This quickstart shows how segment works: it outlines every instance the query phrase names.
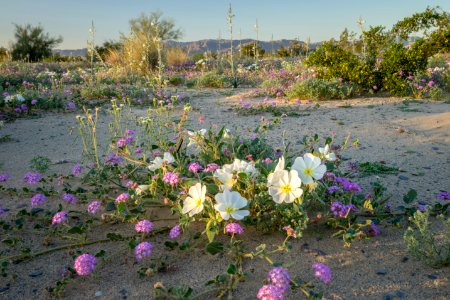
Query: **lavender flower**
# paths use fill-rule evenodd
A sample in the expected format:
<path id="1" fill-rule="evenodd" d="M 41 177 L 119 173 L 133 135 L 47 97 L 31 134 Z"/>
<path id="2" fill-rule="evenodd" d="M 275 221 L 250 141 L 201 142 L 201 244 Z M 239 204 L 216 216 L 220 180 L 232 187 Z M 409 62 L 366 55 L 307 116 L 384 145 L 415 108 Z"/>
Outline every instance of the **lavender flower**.
<path id="1" fill-rule="evenodd" d="M 257 299 L 262 300 L 284 300 L 284 296 L 280 288 L 274 285 L 263 285 L 259 290 L 257 294 Z"/>
<path id="2" fill-rule="evenodd" d="M 195 163 L 191 163 L 188 167 L 189 172 L 196 173 L 203 169 L 203 167 L 197 163 L 193 162 Z"/>
<path id="3" fill-rule="evenodd" d="M 227 233 L 237 234 L 241 234 L 245 231 L 244 230 L 240 224 L 236 223 L 230 223 L 226 225 L 225 229 Z"/>
<path id="4" fill-rule="evenodd" d="M 114 153 L 110 153 L 105 159 L 105 162 L 110 165 L 118 165 L 125 160 L 124 159 L 124 158 Z"/>
<path id="5" fill-rule="evenodd" d="M 356 211 L 356 207 L 352 204 L 350 204 L 346 205 L 338 201 L 334 201 L 336 202 L 333 202 L 330 209 L 334 216 L 344 218 L 352 211 Z"/>
<path id="6" fill-rule="evenodd" d="M 329 283 L 331 281 L 332 275 L 331 269 L 326 265 L 322 263 L 315 263 L 311 266 L 315 269 L 315 276 L 325 283 Z"/>
<path id="7" fill-rule="evenodd" d="M 115 200 L 116 203 L 120 203 L 125 202 L 129 199 L 130 195 L 131 194 L 125 193 L 123 193 L 119 195 Z"/>
<path id="8" fill-rule="evenodd" d="M 418 210 L 422 212 L 425 212 L 426 210 L 426 205 L 420 204 L 418 206 Z"/>
<path id="9" fill-rule="evenodd" d="M 178 224 L 172 228 L 169 233 L 169 236 L 171 239 L 175 239 L 180 236 L 181 232 L 181 225 Z"/>
<path id="10" fill-rule="evenodd" d="M 62 212 L 58 212 L 53 216 L 52 221 L 52 225 L 56 225 L 64 222 L 67 221 L 68 216 L 67 212 L 61 211 Z"/>
<path id="11" fill-rule="evenodd" d="M 151 254 L 153 249 L 153 245 L 151 243 L 147 242 L 140 242 L 135 248 L 135 254 L 136 260 L 140 261 L 147 256 Z"/>
<path id="12" fill-rule="evenodd" d="M 34 98 L 31 102 L 32 105 L 36 105 L 38 102 L 39 101 L 35 99 Z"/>
<path id="13" fill-rule="evenodd" d="M 168 172 L 163 175 L 162 181 L 169 184 L 169 185 L 174 186 L 178 183 L 179 179 L 178 174 L 173 172 Z"/>
<path id="14" fill-rule="evenodd" d="M 0 174 L 0 182 L 6 182 L 9 178 L 10 180 L 10 178 L 9 174 L 5 173 L 1 173 L 3 174 Z"/>
<path id="15" fill-rule="evenodd" d="M 87 212 L 90 214 L 95 214 L 97 211 L 101 206 L 101 202 L 99 201 L 93 201 L 89 203 L 87 207 Z"/>
<path id="16" fill-rule="evenodd" d="M 450 200 L 450 193 L 445 191 L 442 191 L 438 194 L 437 199 L 442 200 Z"/>
<path id="17" fill-rule="evenodd" d="M 70 100 L 67 104 L 67 108 L 71 110 L 72 110 L 76 109 L 76 105 L 75 102 L 71 101 Z"/>
<path id="18" fill-rule="evenodd" d="M 68 193 L 65 193 L 62 198 L 62 199 L 70 204 L 76 204 L 77 200 L 78 200 L 76 196 L 72 194 Z"/>
<path id="19" fill-rule="evenodd" d="M 80 164 L 76 164 L 72 169 L 71 171 L 73 176 L 77 177 L 81 175 L 82 173 L 82 166 Z"/>
<path id="20" fill-rule="evenodd" d="M 272 285 L 276 286 L 280 289 L 283 294 L 289 289 L 290 285 L 290 281 L 291 281 L 289 273 L 285 268 L 281 267 L 276 267 L 269 271 L 268 276 L 268 280 Z"/>
<path id="21" fill-rule="evenodd" d="M 116 143 L 117 147 L 121 148 L 126 146 L 127 144 L 126 138 L 119 138 Z"/>
<path id="22" fill-rule="evenodd" d="M 46 199 L 46 196 L 38 193 L 39 194 L 35 194 L 31 199 L 31 205 L 32 207 L 36 207 L 44 203 Z"/>
<path id="23" fill-rule="evenodd" d="M 86 276 L 91 274 L 95 268 L 96 263 L 96 259 L 94 256 L 87 253 L 84 253 L 76 258 L 74 264 L 74 268 L 77 274 L 81 276 Z"/>
<path id="24" fill-rule="evenodd" d="M 205 167 L 204 172 L 213 172 L 221 167 L 218 164 L 214 163 L 209 163 L 211 164 L 207 164 L 206 169 Z"/>
<path id="25" fill-rule="evenodd" d="M 337 186 L 330 186 L 328 189 L 328 193 L 331 194 L 332 194 L 336 191 L 340 190 L 341 189 Z"/>
<path id="26" fill-rule="evenodd" d="M 38 183 L 42 178 L 42 175 L 38 173 L 27 172 L 24 176 L 23 178 L 24 182 L 29 184 L 30 185 L 34 185 Z"/>
<path id="27" fill-rule="evenodd" d="M 141 233 L 148 233 L 153 229 L 154 225 L 151 221 L 147 220 L 143 220 L 136 223 L 135 228 L 136 232 Z"/>
<path id="28" fill-rule="evenodd" d="M 141 147 L 137 147 L 135 150 L 135 153 L 138 154 L 142 154 L 143 153 L 143 149 Z"/>
<path id="29" fill-rule="evenodd" d="M 370 224 L 370 228 L 369 233 L 375 236 L 377 236 L 381 234 L 381 232 L 374 222 L 373 222 Z"/>
<path id="30" fill-rule="evenodd" d="M 128 129 L 124 131 L 125 135 L 130 136 L 131 136 L 135 135 L 135 131 L 130 129 Z"/>

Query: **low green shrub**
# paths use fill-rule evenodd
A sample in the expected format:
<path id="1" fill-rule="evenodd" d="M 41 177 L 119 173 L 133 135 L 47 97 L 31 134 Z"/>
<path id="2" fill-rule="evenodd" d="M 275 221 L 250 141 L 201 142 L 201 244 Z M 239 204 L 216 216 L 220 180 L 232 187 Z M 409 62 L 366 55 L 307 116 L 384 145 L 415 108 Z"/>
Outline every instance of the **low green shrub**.
<path id="1" fill-rule="evenodd" d="M 308 78 L 308 79 L 295 83 L 287 94 L 289 98 L 309 99 L 318 100 L 343 99 L 349 98 L 356 94 L 358 88 L 356 84 L 349 83 L 345 83 L 335 79 L 336 80 L 329 81 L 321 79 L 313 78 Z"/>

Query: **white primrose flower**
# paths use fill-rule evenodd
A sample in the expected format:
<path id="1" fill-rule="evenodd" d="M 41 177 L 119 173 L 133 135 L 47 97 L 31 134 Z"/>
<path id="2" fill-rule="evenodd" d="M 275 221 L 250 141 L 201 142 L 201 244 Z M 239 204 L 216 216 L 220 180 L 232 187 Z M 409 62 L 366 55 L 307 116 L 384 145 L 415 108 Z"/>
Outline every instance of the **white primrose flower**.
<path id="1" fill-rule="evenodd" d="M 184 200 L 182 212 L 184 214 L 189 213 L 189 216 L 193 217 L 192 216 L 202 211 L 204 207 L 203 203 L 204 203 L 206 195 L 206 186 L 201 184 L 202 183 L 196 183 L 195 185 L 190 187 L 188 195 L 190 195 Z"/>
<path id="2" fill-rule="evenodd" d="M 163 158 L 159 157 L 156 157 L 148 167 L 149 170 L 154 171 L 160 168 L 164 165 L 167 165 L 172 163 L 176 161 L 175 160 L 173 156 L 169 152 L 165 152 L 163 156 Z"/>
<path id="3" fill-rule="evenodd" d="M 274 173 L 278 172 L 279 171 L 283 171 L 285 167 L 285 160 L 283 156 L 281 157 L 280 157 L 278 162 L 273 173 L 270 173 L 267 178 L 267 185 L 268 187 L 272 185 Z"/>
<path id="4" fill-rule="evenodd" d="M 273 173 L 272 184 L 269 188 L 269 193 L 273 198 L 274 202 L 279 204 L 284 202 L 287 203 L 292 203 L 295 199 L 300 198 L 304 191 L 300 187 L 302 182 L 298 175 L 297 171 L 293 170 L 290 171 L 284 170 Z"/>
<path id="5" fill-rule="evenodd" d="M 303 157 L 297 157 L 292 165 L 292 169 L 297 171 L 300 177 L 304 184 L 308 184 L 313 183 L 313 179 L 317 180 L 321 179 L 326 171 L 326 166 L 322 164 L 320 158 L 317 157 L 310 153 L 306 153 Z"/>
<path id="6" fill-rule="evenodd" d="M 150 186 L 151 185 L 139 185 L 136 189 L 136 191 L 135 189 L 137 195 L 140 195 L 145 192 L 149 190 Z"/>
<path id="7" fill-rule="evenodd" d="M 236 179 L 233 174 L 231 168 L 224 166 L 223 168 L 215 170 L 214 175 L 222 184 L 220 187 L 222 190 L 225 189 L 231 189 L 236 182 Z"/>
<path id="8" fill-rule="evenodd" d="M 239 192 L 233 191 L 232 192 L 227 189 L 225 189 L 223 193 L 216 194 L 215 199 L 217 203 L 214 207 L 216 211 L 218 211 L 221 216 L 223 220 L 229 220 L 230 217 L 236 220 L 241 220 L 245 217 L 249 215 L 249 210 L 239 210 L 244 207 L 247 206 L 248 202 L 245 198 L 240 195 Z"/>
<path id="9" fill-rule="evenodd" d="M 200 130 L 195 132 L 191 131 L 188 131 L 189 142 L 187 146 L 188 147 L 195 145 L 198 145 L 198 139 L 200 138 L 204 138 L 207 132 L 207 130 L 205 129 L 200 129 Z"/>
<path id="10" fill-rule="evenodd" d="M 335 153 L 329 151 L 329 146 L 327 143 L 324 148 L 320 147 L 318 148 L 319 152 L 324 159 L 328 161 L 334 161 L 336 160 L 336 156 Z"/>

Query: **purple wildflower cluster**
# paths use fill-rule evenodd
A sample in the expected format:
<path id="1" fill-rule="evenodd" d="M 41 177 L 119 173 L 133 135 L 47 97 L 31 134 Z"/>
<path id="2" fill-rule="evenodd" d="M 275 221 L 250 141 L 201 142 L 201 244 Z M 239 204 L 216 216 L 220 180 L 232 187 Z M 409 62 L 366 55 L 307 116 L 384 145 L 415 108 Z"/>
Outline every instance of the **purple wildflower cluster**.
<path id="1" fill-rule="evenodd" d="M 135 228 L 136 232 L 141 233 L 148 233 L 154 228 L 154 224 L 151 221 L 147 220 L 143 220 L 136 223 Z"/>
<path id="2" fill-rule="evenodd" d="M 93 201 L 89 203 L 87 207 L 87 212 L 90 214 L 95 214 L 101 206 L 101 202 L 99 201 Z"/>
<path id="3" fill-rule="evenodd" d="M 52 225 L 56 225 L 64 222 L 67 221 L 68 216 L 67 212 L 61 211 L 55 214 L 52 219 Z"/>
<path id="4" fill-rule="evenodd" d="M 178 224 L 176 225 L 171 229 L 169 233 L 169 237 L 172 239 L 175 239 L 180 236 L 181 232 L 181 225 Z"/>
<path id="5" fill-rule="evenodd" d="M 262 300 L 284 300 L 284 296 L 280 288 L 274 285 L 263 285 L 259 290 L 257 294 L 257 299 Z"/>
<path id="6" fill-rule="evenodd" d="M 96 259 L 94 256 L 87 253 L 84 253 L 76 258 L 74 264 L 74 268 L 77 274 L 81 276 L 85 276 L 89 275 L 94 271 L 96 263 Z"/>
<path id="7" fill-rule="evenodd" d="M 334 201 L 336 202 L 333 202 L 330 209 L 334 216 L 342 218 L 346 218 L 351 211 L 356 211 L 356 207 L 352 204 L 344 204 L 338 201 Z"/>
<path id="8" fill-rule="evenodd" d="M 216 170 L 220 168 L 220 166 L 218 164 L 214 163 L 209 163 L 211 164 L 207 164 L 206 169 L 205 167 L 204 172 L 212 172 L 212 173 Z"/>
<path id="9" fill-rule="evenodd" d="M 24 182 L 30 185 L 34 185 L 38 183 L 42 178 L 42 175 L 39 173 L 27 172 L 24 176 L 23 178 Z"/>
<path id="10" fill-rule="evenodd" d="M 76 203 L 78 200 L 76 196 L 72 194 L 68 193 L 65 193 L 62 198 L 62 199 L 70 204 L 76 204 Z"/>
<path id="11" fill-rule="evenodd" d="M 347 178 L 343 177 L 337 177 L 336 180 L 343 188 L 345 191 L 353 193 L 358 193 L 362 191 L 361 187 L 356 183 L 350 182 Z"/>
<path id="12" fill-rule="evenodd" d="M 132 136 L 126 136 L 128 137 L 123 137 L 118 139 L 116 143 L 117 147 L 122 148 L 126 146 L 131 144 L 134 140 L 134 137 Z"/>
<path id="13" fill-rule="evenodd" d="M 442 200 L 450 200 L 450 193 L 445 191 L 442 191 L 438 194 L 437 199 Z"/>
<path id="14" fill-rule="evenodd" d="M 44 203 L 46 199 L 46 196 L 38 193 L 39 194 L 35 194 L 31 199 L 31 205 L 32 207 L 36 207 Z"/>
<path id="15" fill-rule="evenodd" d="M 118 165 L 125 160 L 124 159 L 124 158 L 120 156 L 119 156 L 115 153 L 110 153 L 105 159 L 105 163 L 111 165 Z"/>
<path id="16" fill-rule="evenodd" d="M 172 172 L 168 172 L 163 175 L 162 181 L 172 186 L 174 186 L 179 182 L 179 178 L 177 173 Z"/>
<path id="17" fill-rule="evenodd" d="M 204 168 L 199 164 L 194 162 L 192 163 L 188 166 L 188 168 L 189 172 L 196 173 L 202 170 Z"/>
<path id="18" fill-rule="evenodd" d="M 332 277 L 332 273 L 330 268 L 326 265 L 322 263 L 315 263 L 311 266 L 315 269 L 315 276 L 325 283 L 329 283 L 331 281 Z"/>
<path id="19" fill-rule="evenodd" d="M 130 198 L 130 194 L 126 193 L 123 193 L 119 195 L 115 200 L 116 203 L 120 203 L 125 202 Z"/>
<path id="20" fill-rule="evenodd" d="M 276 267 L 269 271 L 268 276 L 268 280 L 272 285 L 276 286 L 280 289 L 283 294 L 289 289 L 291 280 L 289 273 L 285 268 L 281 267 Z"/>
<path id="21" fill-rule="evenodd" d="M 10 179 L 10 178 L 9 174 L 5 173 L 1 173 L 3 174 L 0 174 L 0 182 L 5 182 Z"/>
<path id="22" fill-rule="evenodd" d="M 82 166 L 80 164 L 76 164 L 72 169 L 71 171 L 73 176 L 77 177 L 81 175 L 83 170 Z"/>
<path id="23" fill-rule="evenodd" d="M 230 223 L 225 226 L 226 233 L 237 234 L 241 234 L 245 231 L 244 230 L 240 224 L 236 223 Z"/>
<path id="24" fill-rule="evenodd" d="M 135 248 L 135 256 L 137 261 L 140 261 L 151 254 L 153 249 L 153 245 L 151 243 L 147 242 L 140 242 Z"/>

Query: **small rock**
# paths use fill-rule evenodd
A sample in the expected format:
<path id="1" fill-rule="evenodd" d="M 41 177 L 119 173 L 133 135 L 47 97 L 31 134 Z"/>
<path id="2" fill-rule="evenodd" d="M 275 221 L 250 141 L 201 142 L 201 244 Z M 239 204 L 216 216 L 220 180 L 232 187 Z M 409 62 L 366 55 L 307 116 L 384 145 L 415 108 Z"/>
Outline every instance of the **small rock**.
<path id="1" fill-rule="evenodd" d="M 323 251 L 319 249 L 314 249 L 316 252 L 316 256 L 326 256 L 327 254 Z"/>
<path id="2" fill-rule="evenodd" d="M 16 206 L 17 209 L 24 208 L 28 206 L 27 204 L 20 204 Z"/>
<path id="3" fill-rule="evenodd" d="M 384 269 L 378 269 L 376 272 L 377 275 L 386 275 L 387 273 L 388 272 Z"/>
<path id="4" fill-rule="evenodd" d="M 127 294 L 127 290 L 124 288 L 120 290 L 119 293 L 123 295 Z"/>
<path id="5" fill-rule="evenodd" d="M 6 292 L 6 291 L 10 289 L 10 286 L 8 285 L 5 287 L 0 287 L 0 293 Z"/>
<path id="6" fill-rule="evenodd" d="M 43 273 L 42 271 L 35 271 L 29 274 L 29 276 L 33 278 L 38 277 L 44 274 Z"/>
<path id="7" fill-rule="evenodd" d="M 431 149 L 436 151 L 440 149 L 437 147 L 431 147 L 433 148 Z"/>
<path id="8" fill-rule="evenodd" d="M 95 297 L 101 297 L 103 295 L 102 291 L 96 291 L 95 293 Z"/>
<path id="9" fill-rule="evenodd" d="M 400 180 L 409 180 L 409 178 L 407 176 L 401 175 L 399 177 Z"/>
<path id="10" fill-rule="evenodd" d="M 396 296 L 400 298 L 401 299 L 405 298 L 406 295 L 403 291 L 399 290 L 396 292 Z"/>
<path id="11" fill-rule="evenodd" d="M 428 278 L 433 280 L 437 279 L 437 276 L 433 275 L 434 274 L 431 274 L 427 275 Z"/>
<path id="12" fill-rule="evenodd" d="M 401 261 L 403 263 L 407 262 L 409 259 L 409 258 L 405 256 L 405 257 L 402 258 Z"/>
<path id="13" fill-rule="evenodd" d="M 393 300 L 394 299 L 394 295 L 393 295 L 390 293 L 389 293 L 385 295 L 383 299 L 386 300 Z"/>
<path id="14" fill-rule="evenodd" d="M 309 245 L 308 243 L 305 243 L 301 245 L 301 251 L 304 252 L 310 252 Z"/>

